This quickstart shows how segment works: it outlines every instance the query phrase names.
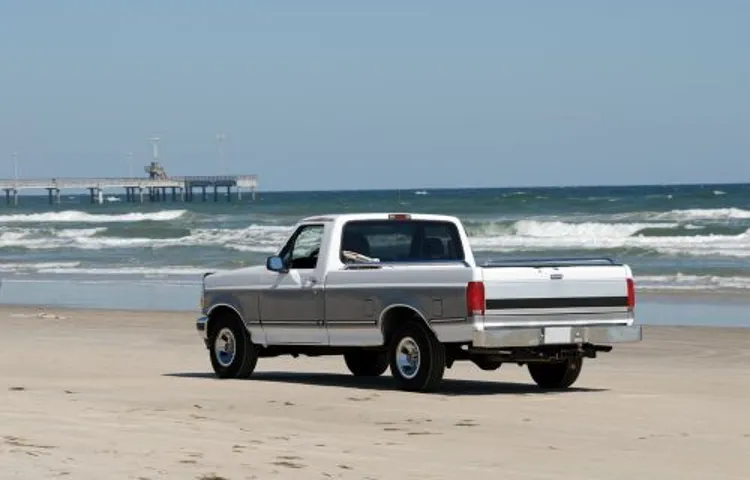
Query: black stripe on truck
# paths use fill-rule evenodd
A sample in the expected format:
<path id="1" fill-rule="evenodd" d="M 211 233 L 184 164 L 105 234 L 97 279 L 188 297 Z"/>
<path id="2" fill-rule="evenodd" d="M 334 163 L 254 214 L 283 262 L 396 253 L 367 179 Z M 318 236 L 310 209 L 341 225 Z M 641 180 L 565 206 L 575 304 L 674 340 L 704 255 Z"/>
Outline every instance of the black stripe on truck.
<path id="1" fill-rule="evenodd" d="M 628 300 L 627 296 L 617 297 L 572 297 L 550 298 L 522 298 L 500 299 L 487 299 L 486 304 L 486 310 L 517 309 L 543 309 L 564 308 L 587 307 L 626 307 Z"/>

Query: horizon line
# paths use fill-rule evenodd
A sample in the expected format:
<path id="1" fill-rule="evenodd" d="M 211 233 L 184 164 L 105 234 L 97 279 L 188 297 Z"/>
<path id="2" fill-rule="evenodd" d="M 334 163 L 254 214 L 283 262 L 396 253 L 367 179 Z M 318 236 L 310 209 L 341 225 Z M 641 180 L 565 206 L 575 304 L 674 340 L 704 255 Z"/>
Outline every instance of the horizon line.
<path id="1" fill-rule="evenodd" d="M 321 189 L 270 189 L 256 188 L 256 194 L 269 193 L 281 194 L 286 193 L 315 193 L 358 192 L 386 192 L 409 191 L 444 191 L 467 190 L 498 190 L 521 189 L 565 189 L 588 188 L 611 188 L 618 189 L 638 187 L 672 187 L 683 186 L 687 187 L 706 186 L 733 186 L 750 185 L 750 182 L 680 182 L 658 183 L 616 184 L 569 184 L 558 185 L 550 184 L 506 186 L 472 186 L 432 187 L 426 186 L 387 188 L 345 188 L 339 189 L 335 188 Z M 24 194 L 19 190 L 19 196 L 47 196 L 47 193 L 32 193 L 28 191 L 33 189 L 26 189 Z M 72 188 L 67 190 L 71 192 L 79 190 Z M 109 190 L 117 190 L 116 186 Z"/>

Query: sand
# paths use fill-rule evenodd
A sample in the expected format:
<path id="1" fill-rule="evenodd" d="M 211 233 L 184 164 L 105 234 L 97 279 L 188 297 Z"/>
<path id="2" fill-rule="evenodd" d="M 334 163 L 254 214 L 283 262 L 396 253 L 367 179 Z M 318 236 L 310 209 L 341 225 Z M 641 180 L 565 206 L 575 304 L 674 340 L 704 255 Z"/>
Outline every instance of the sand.
<path id="1" fill-rule="evenodd" d="M 576 388 L 554 394 L 537 390 L 524 368 L 508 364 L 494 372 L 485 372 L 464 361 L 447 370 L 444 390 L 433 395 L 394 391 L 389 375 L 363 382 L 348 374 L 340 357 L 260 359 L 254 380 L 214 380 L 207 355 L 194 330 L 194 315 L 187 313 L 146 313 L 0 307 L 0 478 L 145 479 L 349 478 L 364 479 L 500 478 L 507 479 L 750 479 L 750 329 L 647 327 L 644 342 L 620 347 L 586 363 Z"/>

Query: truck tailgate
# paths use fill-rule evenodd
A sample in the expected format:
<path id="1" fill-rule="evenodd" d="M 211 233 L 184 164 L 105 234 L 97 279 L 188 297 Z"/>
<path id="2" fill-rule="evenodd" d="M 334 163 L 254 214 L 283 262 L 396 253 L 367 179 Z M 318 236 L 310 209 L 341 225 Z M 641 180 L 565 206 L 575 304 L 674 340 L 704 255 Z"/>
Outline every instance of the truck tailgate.
<path id="1" fill-rule="evenodd" d="M 489 327 L 564 325 L 631 325 L 633 320 L 634 295 L 631 272 L 627 266 L 613 264 L 605 265 L 585 265 L 544 266 L 515 266 L 481 267 L 481 274 L 485 292 L 484 326 Z"/>

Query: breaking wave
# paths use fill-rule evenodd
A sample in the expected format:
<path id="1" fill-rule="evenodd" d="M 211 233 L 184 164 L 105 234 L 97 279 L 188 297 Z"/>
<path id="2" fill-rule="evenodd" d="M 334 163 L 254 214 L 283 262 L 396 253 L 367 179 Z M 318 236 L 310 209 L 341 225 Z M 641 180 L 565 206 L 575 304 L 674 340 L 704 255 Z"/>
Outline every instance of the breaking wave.
<path id="1" fill-rule="evenodd" d="M 644 276 L 636 277 L 637 285 L 638 290 L 653 291 L 714 291 L 718 290 L 725 291 L 750 289 L 750 277 L 743 276 L 690 275 L 680 273 L 673 275 L 664 275 Z"/>
<path id="2" fill-rule="evenodd" d="M 142 248 L 189 247 L 209 246 L 226 248 L 239 251 L 266 252 L 275 252 L 291 232 L 291 227 L 259 225 L 253 225 L 240 229 L 191 229 L 187 235 L 167 238 L 106 236 L 107 228 L 51 230 L 29 228 L 0 231 L 0 248 L 15 248 L 31 250 L 77 249 L 89 250 Z"/>
<path id="3" fill-rule="evenodd" d="M 643 211 L 639 211 L 613 214 L 611 218 L 616 221 L 629 220 L 674 221 L 681 222 L 695 220 L 721 221 L 726 220 L 735 220 L 750 219 L 750 210 L 735 208 L 714 208 L 710 209 L 677 209 L 663 212 Z"/>
<path id="4" fill-rule="evenodd" d="M 624 221 L 623 214 L 610 215 L 608 219 L 571 217 L 484 221 L 467 219 L 465 223 L 472 247 L 478 251 L 507 252 L 577 250 L 598 250 L 673 255 L 750 257 L 750 210 L 731 209 L 698 209 L 663 212 L 658 220 L 650 213 L 650 220 Z M 171 224 L 168 219 L 177 219 L 185 215 L 185 210 L 166 210 L 152 213 L 112 215 L 89 214 L 73 211 L 54 213 L 0 216 L 0 249 L 47 250 L 64 249 L 85 250 L 128 249 L 153 249 L 187 247 L 213 247 L 242 252 L 271 253 L 278 250 L 291 232 L 292 225 L 272 225 L 255 223 L 237 228 L 198 228 L 206 223 L 201 219 L 187 223 Z M 83 222 L 80 228 L 54 228 L 55 222 Z M 122 225 L 122 222 L 140 222 L 145 220 L 158 221 L 163 223 L 143 224 Z M 107 226 L 87 227 L 85 223 L 100 223 L 114 222 Z M 38 225 L 30 225 L 33 218 L 46 218 Z M 732 222 L 716 218 L 735 218 Z M 619 215 L 617 222 L 611 219 Z"/>
<path id="5" fill-rule="evenodd" d="M 148 221 L 172 221 L 181 217 L 187 213 L 187 210 L 168 210 L 146 213 L 141 213 L 135 212 L 119 214 L 93 214 L 85 212 L 73 210 L 66 211 L 24 214 L 6 215 L 0 215 L 0 224 L 5 223 L 103 223 L 133 222 Z"/>
<path id="6" fill-rule="evenodd" d="M 493 222 L 470 225 L 467 229 L 472 247 L 480 251 L 504 252 L 558 250 L 600 250 L 633 251 L 634 249 L 667 255 L 750 257 L 750 228 L 746 225 L 728 226 L 724 224 L 714 224 L 696 225 L 692 223 L 622 222 L 611 223 L 599 222 L 577 222 L 557 220 L 548 221 L 536 220 L 521 220 L 513 222 Z M 689 216 L 691 221 L 697 220 L 693 216 Z"/>

